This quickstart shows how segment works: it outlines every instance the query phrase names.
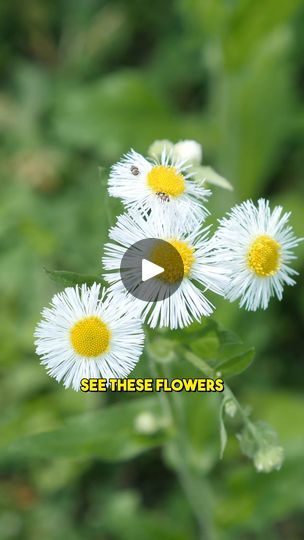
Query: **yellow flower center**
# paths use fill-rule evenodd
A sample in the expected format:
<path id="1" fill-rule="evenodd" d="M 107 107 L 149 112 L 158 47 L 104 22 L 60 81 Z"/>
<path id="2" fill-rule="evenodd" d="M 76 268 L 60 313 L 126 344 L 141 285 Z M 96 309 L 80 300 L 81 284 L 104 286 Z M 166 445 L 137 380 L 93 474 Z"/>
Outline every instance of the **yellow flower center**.
<path id="1" fill-rule="evenodd" d="M 252 243 L 249 250 L 247 258 L 249 268 L 259 277 L 268 277 L 274 275 L 278 270 L 280 266 L 281 252 L 281 245 L 277 241 L 266 235 L 260 235 Z"/>
<path id="2" fill-rule="evenodd" d="M 169 166 L 159 165 L 152 168 L 150 172 L 148 173 L 147 182 L 149 186 L 154 192 L 164 194 L 169 196 L 176 197 L 180 196 L 185 190 L 185 180 L 182 174 L 178 173 L 175 167 Z"/>
<path id="3" fill-rule="evenodd" d="M 70 335 L 71 343 L 76 353 L 85 357 L 96 357 L 105 352 L 109 349 L 110 340 L 111 336 L 111 332 L 107 324 L 102 321 L 98 316 L 90 316 L 79 321 L 71 328 Z"/>
<path id="4" fill-rule="evenodd" d="M 158 265 L 166 269 L 157 277 L 167 283 L 175 283 L 180 280 L 189 275 L 193 263 L 195 259 L 194 252 L 194 248 L 190 246 L 185 242 L 175 239 L 167 240 L 167 243 L 171 244 L 179 254 L 180 258 L 176 256 L 174 250 L 168 249 L 163 242 L 159 243 L 154 247 L 149 260 Z"/>

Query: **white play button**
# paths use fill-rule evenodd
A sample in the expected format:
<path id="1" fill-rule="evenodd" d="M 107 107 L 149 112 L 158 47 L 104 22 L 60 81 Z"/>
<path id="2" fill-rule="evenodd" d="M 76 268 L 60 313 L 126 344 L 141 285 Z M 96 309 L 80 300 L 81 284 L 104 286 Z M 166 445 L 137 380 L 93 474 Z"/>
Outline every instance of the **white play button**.
<path id="1" fill-rule="evenodd" d="M 127 292 L 143 302 L 157 302 L 165 300 L 175 293 L 182 282 L 184 274 L 184 268 L 183 261 L 177 249 L 169 242 L 155 238 L 145 238 L 131 245 L 125 252 L 121 260 L 120 269 L 120 274 L 121 280 Z"/>
<path id="2" fill-rule="evenodd" d="M 142 281 L 144 282 L 164 272 L 164 268 L 156 264 L 155 264 L 148 260 L 144 259 L 142 259 Z"/>

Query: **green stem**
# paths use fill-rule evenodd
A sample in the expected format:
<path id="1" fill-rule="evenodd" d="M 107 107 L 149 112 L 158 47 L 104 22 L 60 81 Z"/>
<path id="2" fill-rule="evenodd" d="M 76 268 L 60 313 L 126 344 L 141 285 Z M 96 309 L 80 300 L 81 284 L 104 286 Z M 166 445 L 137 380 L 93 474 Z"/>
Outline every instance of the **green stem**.
<path id="1" fill-rule="evenodd" d="M 192 452 L 191 439 L 188 434 L 186 417 L 182 399 L 182 394 L 177 394 L 173 392 L 170 396 L 172 407 L 175 411 L 175 422 L 179 430 L 177 434 L 176 443 L 178 459 L 178 474 L 180 482 L 183 488 L 198 524 L 201 540 L 214 540 L 214 535 L 212 517 L 212 510 L 210 502 L 210 490 L 206 480 L 202 477 L 198 471 L 194 471 L 189 459 Z"/>
<path id="2" fill-rule="evenodd" d="M 210 508 L 210 491 L 206 480 L 201 478 L 198 473 L 193 470 L 189 461 L 189 457 L 191 451 L 190 442 L 188 435 L 184 408 L 180 400 L 181 396 L 174 393 L 167 394 L 163 392 L 159 392 L 159 396 L 165 416 L 169 417 L 175 429 L 176 435 L 173 442 L 175 453 L 177 459 L 176 463 L 178 478 L 187 498 L 199 529 L 199 536 L 200 540 L 214 540 L 214 534 Z M 164 378 L 164 374 L 160 372 L 160 366 L 157 365 L 153 357 L 149 355 L 150 370 L 153 377 L 160 377 Z M 166 378 L 170 378 L 170 374 L 166 374 Z"/>
<path id="3" fill-rule="evenodd" d="M 234 402 L 241 417 L 244 423 L 254 438 L 258 441 L 258 439 L 255 426 L 254 425 L 251 421 L 248 416 L 244 411 L 243 407 L 242 406 L 228 385 L 225 382 L 225 390 L 224 392 L 226 396 Z"/>

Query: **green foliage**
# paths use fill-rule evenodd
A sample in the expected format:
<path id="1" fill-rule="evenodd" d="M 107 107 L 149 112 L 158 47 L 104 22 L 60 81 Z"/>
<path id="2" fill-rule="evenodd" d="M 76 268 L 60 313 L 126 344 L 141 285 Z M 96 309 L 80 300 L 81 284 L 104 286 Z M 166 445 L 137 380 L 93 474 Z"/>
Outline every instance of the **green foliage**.
<path id="1" fill-rule="evenodd" d="M 250 365 L 254 357 L 255 352 L 254 348 L 246 349 L 241 352 L 235 356 L 234 355 L 226 360 L 221 361 L 215 365 L 215 369 L 218 370 L 223 378 L 226 378 L 230 376 L 239 374 L 246 370 Z"/>
<path id="2" fill-rule="evenodd" d="M 77 285 L 86 284 L 90 286 L 95 283 L 102 283 L 101 279 L 96 276 L 87 275 L 83 274 L 76 274 L 78 273 L 68 271 L 52 270 L 44 269 L 50 278 L 55 282 L 63 285 L 64 287 Z"/>
<path id="3" fill-rule="evenodd" d="M 109 406 L 100 411 L 91 412 L 72 419 L 59 429 L 35 435 L 15 442 L 9 451 L 20 457 L 35 458 L 87 458 L 98 457 L 106 461 L 118 461 L 132 458 L 149 449 L 164 443 L 168 435 L 164 430 L 160 429 L 148 436 L 139 432 L 136 428 L 136 418 L 143 412 L 147 412 L 157 417 L 161 414 L 159 403 L 156 398 L 145 398 L 123 403 Z"/>
<path id="4" fill-rule="evenodd" d="M 195 169 L 196 175 L 195 173 L 195 177 L 199 180 L 203 179 L 205 180 L 207 184 L 209 184 L 220 187 L 224 189 L 233 190 L 233 186 L 231 184 L 227 179 L 220 175 L 210 167 L 208 166 L 200 166 Z"/>
<path id="5" fill-rule="evenodd" d="M 212 368 L 213 373 L 218 373 L 224 378 L 240 374 L 248 368 L 253 360 L 255 352 L 254 348 L 244 344 L 240 338 L 235 333 L 225 330 L 215 321 L 211 319 L 207 319 L 204 323 L 194 323 L 184 331 L 185 336 L 180 332 L 180 340 L 184 342 L 199 359 L 195 358 L 192 354 L 187 354 L 187 358 L 203 372 L 207 370 L 210 374 L 210 370 L 204 361 L 207 361 L 208 365 Z"/>

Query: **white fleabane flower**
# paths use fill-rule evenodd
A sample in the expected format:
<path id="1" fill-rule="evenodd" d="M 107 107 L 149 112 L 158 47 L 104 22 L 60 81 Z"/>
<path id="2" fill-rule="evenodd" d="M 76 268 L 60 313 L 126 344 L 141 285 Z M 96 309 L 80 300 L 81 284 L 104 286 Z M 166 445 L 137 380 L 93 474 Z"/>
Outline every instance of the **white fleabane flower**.
<path id="1" fill-rule="evenodd" d="M 202 316 L 209 316 L 215 308 L 205 295 L 206 289 L 223 295 L 226 284 L 225 270 L 217 265 L 213 255 L 213 246 L 208 237 L 208 229 L 202 230 L 197 223 L 193 230 L 187 232 L 179 221 L 173 220 L 165 213 L 151 214 L 146 220 L 138 211 L 119 216 L 116 226 L 110 230 L 109 236 L 113 242 L 105 244 L 105 254 L 102 261 L 107 272 L 104 276 L 115 293 L 126 293 L 120 274 L 120 268 L 123 255 L 128 248 L 137 242 L 150 238 L 162 240 L 174 247 L 182 261 L 182 269 L 176 265 L 176 257 L 172 257 L 168 250 L 159 245 L 149 254 L 144 255 L 153 263 L 165 267 L 165 271 L 155 279 L 161 280 L 161 287 L 169 287 L 180 281 L 180 285 L 170 297 L 157 301 L 145 301 L 134 298 L 134 309 L 139 311 L 143 319 L 153 328 L 157 326 L 174 329 L 188 326 L 194 319 L 200 320 Z"/>
<path id="2" fill-rule="evenodd" d="M 46 366 L 48 373 L 58 381 L 63 380 L 65 388 L 72 386 L 74 390 L 79 390 L 81 378 L 122 378 L 127 376 L 135 366 L 143 349 L 144 336 L 140 320 L 133 318 L 128 309 L 128 305 L 119 303 L 112 294 L 108 294 L 103 290 L 99 299 L 100 285 L 93 284 L 92 288 L 82 284 L 82 287 L 68 288 L 53 297 L 50 307 L 43 310 L 43 318 L 35 330 L 36 343 L 36 352 L 41 358 L 41 363 Z"/>
<path id="3" fill-rule="evenodd" d="M 204 203 L 211 192 L 192 179 L 192 173 L 188 172 L 190 166 L 185 160 L 174 157 L 174 151 L 168 153 L 165 148 L 159 161 L 149 161 L 140 154 L 132 150 L 120 161 L 112 167 L 109 180 L 109 194 L 114 197 L 121 198 L 128 209 L 136 209 L 146 213 L 151 211 L 156 213 L 163 208 L 172 216 L 184 219 L 190 229 L 194 221 L 204 219 L 208 213 Z"/>
<path id="4" fill-rule="evenodd" d="M 284 285 L 294 285 L 296 281 L 291 277 L 298 274 L 288 265 L 295 257 L 291 250 L 298 245 L 300 240 L 295 237 L 292 227 L 287 224 L 291 213 L 282 213 L 282 207 L 277 205 L 271 213 L 268 200 L 260 199 L 256 207 L 250 200 L 234 207 L 228 217 L 221 220 L 219 228 L 215 236 L 215 241 L 217 248 L 217 255 L 220 263 L 225 265 L 229 277 L 229 285 L 226 292 L 226 296 L 231 302 L 240 299 L 240 306 L 253 311 L 260 307 L 266 309 L 272 296 L 277 296 L 281 301 Z"/>
<path id="5" fill-rule="evenodd" d="M 178 158 L 185 161 L 190 163 L 193 165 L 199 165 L 202 161 L 203 153 L 202 149 L 202 145 L 196 141 L 192 140 L 184 140 L 180 141 L 174 145 L 174 155 Z"/>

